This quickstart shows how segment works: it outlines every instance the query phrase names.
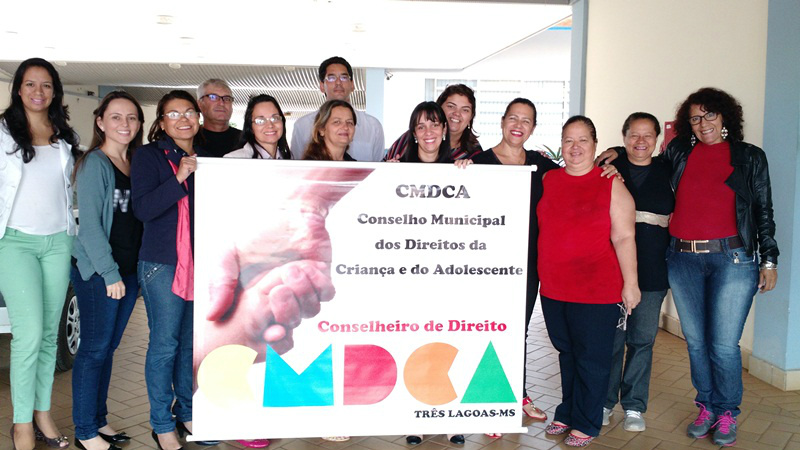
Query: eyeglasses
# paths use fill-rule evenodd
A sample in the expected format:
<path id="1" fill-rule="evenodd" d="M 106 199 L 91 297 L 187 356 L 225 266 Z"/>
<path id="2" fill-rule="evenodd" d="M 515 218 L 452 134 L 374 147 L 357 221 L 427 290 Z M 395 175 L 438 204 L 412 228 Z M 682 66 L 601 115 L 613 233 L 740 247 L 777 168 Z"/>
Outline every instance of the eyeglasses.
<path id="1" fill-rule="evenodd" d="M 689 121 L 691 125 L 698 125 L 704 117 L 706 121 L 712 121 L 716 119 L 718 114 L 715 112 L 707 112 L 706 114 L 702 115 L 693 116 L 689 118 Z"/>
<path id="2" fill-rule="evenodd" d="M 337 79 L 343 83 L 347 82 L 351 80 L 351 78 L 348 74 L 344 74 L 338 75 L 330 74 L 325 76 L 325 80 L 330 83 L 334 83 L 338 80 Z"/>
<path id="3" fill-rule="evenodd" d="M 622 315 L 618 321 L 617 328 L 623 331 L 626 331 L 627 325 L 628 311 L 624 304 L 620 302 L 617 306 L 620 308 Z"/>
<path id="4" fill-rule="evenodd" d="M 234 97 L 229 95 L 222 95 L 222 96 L 215 94 L 207 94 L 201 97 L 200 98 L 200 99 L 207 98 L 212 102 L 216 102 L 220 100 L 221 100 L 225 103 L 231 103 L 234 101 Z"/>
<path id="5" fill-rule="evenodd" d="M 281 122 L 281 117 L 278 115 L 272 115 L 274 116 L 266 117 L 260 116 L 253 119 L 253 123 L 257 125 L 263 125 L 269 122 L 273 124 L 277 124 L 277 123 Z"/>
<path id="6" fill-rule="evenodd" d="M 166 117 L 172 120 L 179 120 L 182 116 L 190 120 L 198 116 L 198 112 L 190 109 L 182 113 L 175 111 L 171 111 L 166 113 L 161 117 Z"/>

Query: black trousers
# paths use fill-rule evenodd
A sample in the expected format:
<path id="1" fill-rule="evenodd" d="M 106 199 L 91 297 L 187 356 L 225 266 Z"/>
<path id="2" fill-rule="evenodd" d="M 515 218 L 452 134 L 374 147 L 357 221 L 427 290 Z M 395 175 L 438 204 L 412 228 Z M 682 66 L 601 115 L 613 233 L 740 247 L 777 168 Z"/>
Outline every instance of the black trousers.
<path id="1" fill-rule="evenodd" d="M 602 423 L 602 412 L 608 389 L 614 339 L 617 324 L 621 316 L 621 312 L 617 304 L 606 304 L 602 305 L 564 302 L 542 297 L 542 309 L 550 340 L 559 354 L 562 389 L 562 402 L 556 409 L 554 420 L 565 424 L 590 436 L 598 436 Z"/>
<path id="2" fill-rule="evenodd" d="M 538 296 L 539 282 L 538 276 L 532 276 L 530 270 L 530 264 L 526 296 L 525 334 L 525 338 L 523 366 L 523 398 L 528 396 L 526 388 L 527 382 L 527 345 L 528 331 L 537 296 Z M 536 267 L 534 263 L 533 270 L 535 275 Z"/>

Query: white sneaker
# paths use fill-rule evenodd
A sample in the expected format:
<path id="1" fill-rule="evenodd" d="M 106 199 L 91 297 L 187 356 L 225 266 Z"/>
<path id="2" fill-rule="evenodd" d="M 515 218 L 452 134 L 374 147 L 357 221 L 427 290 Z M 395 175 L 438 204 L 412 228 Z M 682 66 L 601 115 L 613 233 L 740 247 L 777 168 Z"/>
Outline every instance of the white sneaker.
<path id="1" fill-rule="evenodd" d="M 623 430 L 631 432 L 640 432 L 646 429 L 645 421 L 643 417 L 641 412 L 632 410 L 625 410 L 625 418 L 623 424 Z"/>
<path id="2" fill-rule="evenodd" d="M 605 426 L 609 425 L 610 421 L 610 418 L 613 414 L 613 410 L 608 408 L 603 407 L 603 414 L 602 425 Z"/>

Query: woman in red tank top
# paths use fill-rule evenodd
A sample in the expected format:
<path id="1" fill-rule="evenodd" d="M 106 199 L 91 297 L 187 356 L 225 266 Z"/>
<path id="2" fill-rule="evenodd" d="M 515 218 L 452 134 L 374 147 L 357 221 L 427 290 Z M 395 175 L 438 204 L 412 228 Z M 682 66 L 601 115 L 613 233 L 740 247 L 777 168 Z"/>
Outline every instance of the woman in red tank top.
<path id="1" fill-rule="evenodd" d="M 634 240 L 635 212 L 634 201 L 620 180 L 601 177 L 593 164 L 597 142 L 594 124 L 585 116 L 574 116 L 567 121 L 562 129 L 562 152 L 566 167 L 548 172 L 543 178 L 543 195 L 537 207 L 539 226 L 539 250 L 538 269 L 541 285 L 542 309 L 551 341 L 559 353 L 562 387 L 562 402 L 556 409 L 554 420 L 546 429 L 547 434 L 562 434 L 572 429 L 565 442 L 569 446 L 585 446 L 598 435 L 602 421 L 602 411 L 608 386 L 615 327 L 620 320 L 620 301 L 630 312 L 640 301 Z"/>

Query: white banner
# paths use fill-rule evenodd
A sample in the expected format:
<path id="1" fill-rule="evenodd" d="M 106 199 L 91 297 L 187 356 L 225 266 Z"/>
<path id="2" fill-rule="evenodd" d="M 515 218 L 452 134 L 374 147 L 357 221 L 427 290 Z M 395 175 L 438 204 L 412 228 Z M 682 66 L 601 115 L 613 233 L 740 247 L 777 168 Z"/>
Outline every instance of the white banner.
<path id="1" fill-rule="evenodd" d="M 200 158 L 196 175 L 195 220 L 195 361 L 197 389 L 193 400 L 194 438 L 202 440 L 374 435 L 494 433 L 523 433 L 521 407 L 524 355 L 524 327 L 530 184 L 531 167 L 479 166 L 458 169 L 450 165 L 397 163 L 347 163 L 210 159 Z"/>

